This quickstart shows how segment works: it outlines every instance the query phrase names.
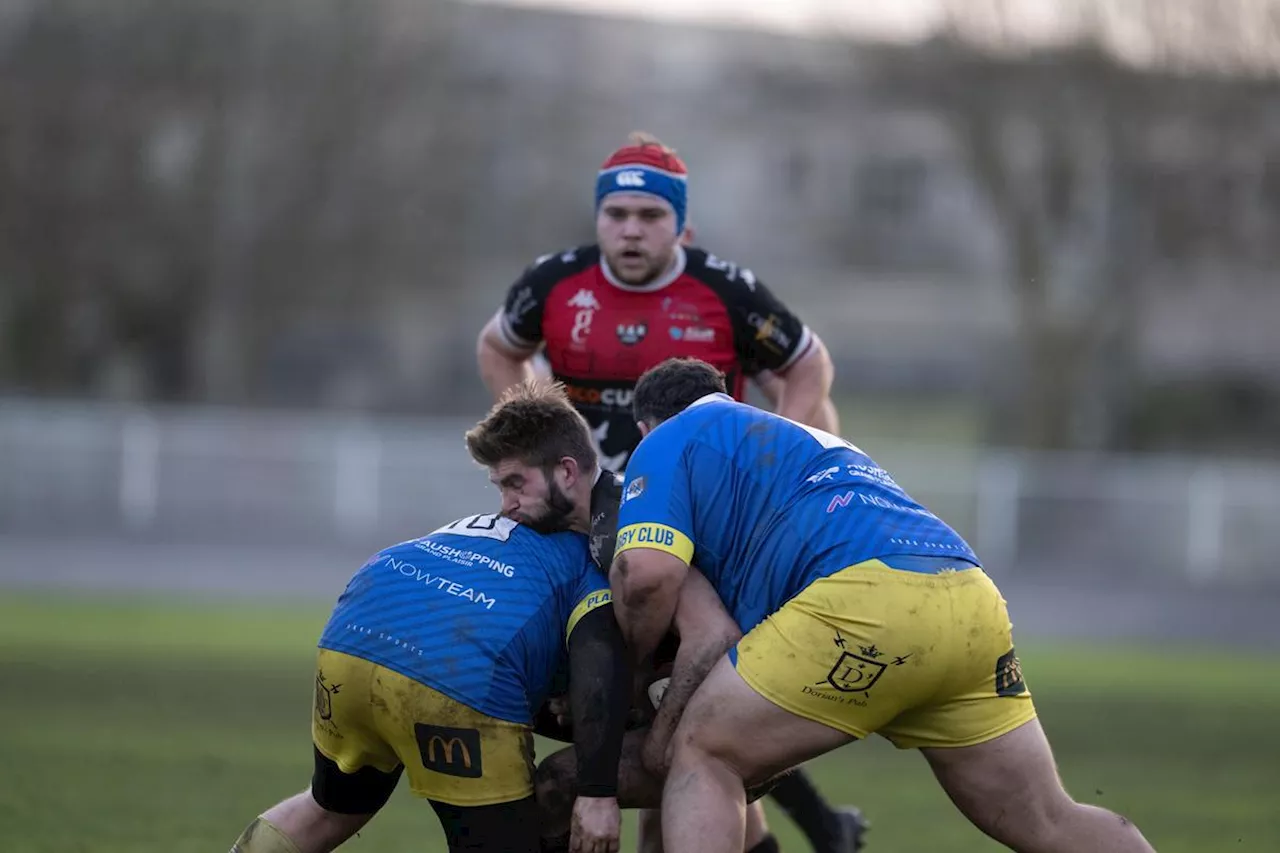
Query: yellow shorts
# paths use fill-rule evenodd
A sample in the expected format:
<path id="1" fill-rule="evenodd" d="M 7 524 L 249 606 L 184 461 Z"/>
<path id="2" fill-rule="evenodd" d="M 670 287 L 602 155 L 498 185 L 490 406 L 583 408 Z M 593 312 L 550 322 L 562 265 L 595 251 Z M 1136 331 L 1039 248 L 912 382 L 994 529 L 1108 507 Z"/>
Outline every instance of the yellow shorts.
<path id="1" fill-rule="evenodd" d="M 490 805 L 523 799 L 533 794 L 533 743 L 531 727 L 489 717 L 420 683 L 370 661 L 322 648 L 318 654 L 312 731 L 315 747 L 348 774 L 370 766 L 388 774 L 403 766 L 414 795 L 460 806 Z"/>
<path id="2" fill-rule="evenodd" d="M 1035 709 L 1013 649 L 1012 628 L 1003 597 L 984 571 L 966 563 L 931 574 L 898 569 L 870 559 L 815 582 L 743 637 L 736 648 L 736 670 L 751 688 L 785 710 L 861 738 L 878 732 L 900 748 L 969 746 L 991 740 L 1035 718 Z"/>

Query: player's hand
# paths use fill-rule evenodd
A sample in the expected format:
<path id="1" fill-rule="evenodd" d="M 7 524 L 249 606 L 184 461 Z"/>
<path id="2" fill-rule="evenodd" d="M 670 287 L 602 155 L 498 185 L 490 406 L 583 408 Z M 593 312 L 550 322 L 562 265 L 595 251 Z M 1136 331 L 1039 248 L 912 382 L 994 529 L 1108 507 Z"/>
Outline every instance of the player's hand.
<path id="1" fill-rule="evenodd" d="M 655 724 L 645 738 L 641 751 L 641 762 L 646 771 L 659 779 L 665 779 L 669 770 L 669 760 L 671 749 L 671 733 L 661 726 Z"/>
<path id="2" fill-rule="evenodd" d="M 570 853 L 618 853 L 620 845 L 621 814 L 616 798 L 610 797 L 576 797 L 573 809 L 571 828 Z"/>
<path id="3" fill-rule="evenodd" d="M 557 696 L 549 697 L 547 701 L 548 710 L 555 716 L 558 724 L 566 727 L 572 725 L 571 710 L 568 695 Z"/>

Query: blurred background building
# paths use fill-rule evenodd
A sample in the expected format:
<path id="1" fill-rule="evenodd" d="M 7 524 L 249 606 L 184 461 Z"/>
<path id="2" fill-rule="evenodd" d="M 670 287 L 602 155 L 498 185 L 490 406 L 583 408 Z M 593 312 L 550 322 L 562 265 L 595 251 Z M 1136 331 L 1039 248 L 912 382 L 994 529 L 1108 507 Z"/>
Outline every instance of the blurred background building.
<path id="1" fill-rule="evenodd" d="M 1261 606 L 1280 583 L 1280 4 L 1271 0 L 926 0 L 766 3 L 577 1 L 279 0 L 269 3 L 11 0 L 0 6 L 0 582 L 237 587 L 251 565 L 291 578 L 346 577 L 354 555 L 494 499 L 465 456 L 459 433 L 488 406 L 474 366 L 474 336 L 523 267 L 539 254 L 591 240 L 595 167 L 633 129 L 649 129 L 677 148 L 691 168 L 691 215 L 701 242 L 756 271 L 821 334 L 833 354 L 846 433 L 892 469 L 907 488 L 972 538 L 997 577 L 1044 605 L 1030 621 L 1050 625 L 1065 595 L 1128 589 L 1108 631 L 1280 631 L 1227 611 Z M 1213 624 L 1193 615 L 1208 596 L 1243 591 Z"/>

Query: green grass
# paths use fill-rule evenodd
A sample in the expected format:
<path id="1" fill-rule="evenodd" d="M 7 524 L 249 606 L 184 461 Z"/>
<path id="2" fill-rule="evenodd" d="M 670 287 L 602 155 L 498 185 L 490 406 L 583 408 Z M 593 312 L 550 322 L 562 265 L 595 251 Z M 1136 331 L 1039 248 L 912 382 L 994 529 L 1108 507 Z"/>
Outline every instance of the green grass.
<path id="1" fill-rule="evenodd" d="M 0 849 L 22 853 L 226 850 L 245 823 L 262 809 L 305 786 L 309 773 L 312 645 L 326 613 L 313 605 L 288 608 L 224 604 L 210 605 L 118 597 L 68 598 L 4 593 L 0 615 Z M 1253 852 L 1280 850 L 1280 738 L 1274 722 L 1280 709 L 1280 662 L 1216 650 L 1029 645 L 1019 651 L 1069 788 L 1079 797 L 1122 811 L 1138 823 L 1162 853 Z M 875 822 L 871 851 L 990 851 L 1000 849 L 957 816 L 917 755 L 874 741 L 846 748 L 811 765 L 823 790 L 836 800 L 858 803 Z M 389 852 L 443 850 L 433 813 L 401 790 L 374 823 L 345 849 Z M 784 851 L 807 850 L 788 821 L 771 811 Z M 629 833 L 623 849 L 635 849 Z"/>

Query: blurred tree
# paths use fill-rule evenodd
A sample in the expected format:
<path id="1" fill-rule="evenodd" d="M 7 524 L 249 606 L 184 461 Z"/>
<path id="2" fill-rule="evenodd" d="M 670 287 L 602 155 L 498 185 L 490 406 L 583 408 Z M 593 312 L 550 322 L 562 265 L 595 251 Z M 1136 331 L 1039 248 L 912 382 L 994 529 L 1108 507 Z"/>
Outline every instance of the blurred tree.
<path id="1" fill-rule="evenodd" d="M 1226 129 L 1248 124 L 1254 117 L 1241 88 L 1216 85 L 1204 75 L 1271 76 L 1280 70 L 1280 4 L 1271 0 L 1232 3 L 1219 0 L 1064 0 L 1051 10 L 1012 0 L 951 0 L 942 39 L 915 70 L 917 91 L 950 118 L 979 194 L 989 208 L 1006 252 L 1005 271 L 1013 294 L 1023 359 L 1017 366 L 1021 389 L 1013 417 L 996 417 L 998 438 L 1036 448 L 1104 446 L 1122 440 L 1137 382 L 1137 343 L 1147 291 L 1142 277 L 1153 258 L 1153 215 L 1158 187 L 1148 179 L 1150 147 L 1138 114 L 1195 108 Z M 1195 71 L 1197 77 L 1169 87 L 1170 72 Z M 1037 34 L 1059 45 L 1048 52 L 1033 42 Z"/>

